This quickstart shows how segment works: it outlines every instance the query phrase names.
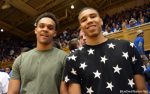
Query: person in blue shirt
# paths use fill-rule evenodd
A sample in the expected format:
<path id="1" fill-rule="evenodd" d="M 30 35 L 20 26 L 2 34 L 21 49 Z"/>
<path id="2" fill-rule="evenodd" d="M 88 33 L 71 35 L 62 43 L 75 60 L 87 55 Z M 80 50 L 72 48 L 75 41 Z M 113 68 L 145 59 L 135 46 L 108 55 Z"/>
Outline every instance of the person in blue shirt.
<path id="1" fill-rule="evenodd" d="M 144 49 L 144 31 L 142 30 L 137 30 L 137 36 L 134 41 L 134 44 L 138 51 L 140 55 L 143 60 L 143 61 L 148 61 L 148 59 L 145 54 Z M 149 66 L 148 62 L 146 65 Z M 146 63 L 147 62 L 145 62 L 145 63 Z"/>

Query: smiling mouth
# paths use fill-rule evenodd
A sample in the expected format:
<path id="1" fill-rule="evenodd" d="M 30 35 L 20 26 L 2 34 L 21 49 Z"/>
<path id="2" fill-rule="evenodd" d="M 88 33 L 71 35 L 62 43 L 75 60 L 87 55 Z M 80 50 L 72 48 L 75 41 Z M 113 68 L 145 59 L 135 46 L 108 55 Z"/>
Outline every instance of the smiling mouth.
<path id="1" fill-rule="evenodd" d="M 91 28 L 95 28 L 97 26 L 95 25 L 91 25 L 87 27 L 87 29 Z"/>
<path id="2" fill-rule="evenodd" d="M 42 35 L 42 34 L 39 36 L 48 37 L 48 35 Z"/>

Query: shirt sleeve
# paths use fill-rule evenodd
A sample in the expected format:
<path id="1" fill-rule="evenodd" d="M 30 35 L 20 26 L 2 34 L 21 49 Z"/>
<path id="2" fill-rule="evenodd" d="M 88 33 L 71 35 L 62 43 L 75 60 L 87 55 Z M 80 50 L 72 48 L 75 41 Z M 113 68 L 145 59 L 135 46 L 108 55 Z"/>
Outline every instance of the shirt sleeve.
<path id="1" fill-rule="evenodd" d="M 144 40 L 145 39 L 141 38 L 138 44 L 139 52 L 141 55 L 145 54 L 144 49 Z"/>
<path id="2" fill-rule="evenodd" d="M 63 79 L 65 82 L 70 84 L 71 83 L 79 83 L 80 85 L 81 80 L 78 74 L 78 70 L 77 66 L 78 60 L 79 62 L 77 55 L 73 53 L 69 55 L 66 60 L 66 65 L 65 66 Z"/>
<path id="3" fill-rule="evenodd" d="M 16 58 L 12 67 L 12 74 L 11 79 L 18 80 L 22 79 L 21 78 L 20 71 L 21 57 L 22 57 L 20 54 L 20 56 Z"/>
<path id="4" fill-rule="evenodd" d="M 143 62 L 138 51 L 135 47 L 136 46 L 129 46 L 129 51 L 130 59 L 133 71 L 134 75 L 139 74 L 143 74 L 144 68 Z"/>

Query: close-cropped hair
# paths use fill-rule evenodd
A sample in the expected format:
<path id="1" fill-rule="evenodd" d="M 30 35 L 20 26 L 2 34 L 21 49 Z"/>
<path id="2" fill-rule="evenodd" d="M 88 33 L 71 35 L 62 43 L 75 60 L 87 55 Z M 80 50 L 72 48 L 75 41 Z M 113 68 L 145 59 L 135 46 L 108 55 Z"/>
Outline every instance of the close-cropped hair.
<path id="1" fill-rule="evenodd" d="M 46 12 L 40 15 L 36 18 L 34 26 L 35 25 L 36 27 L 38 23 L 42 18 L 47 17 L 51 19 L 55 22 L 55 26 L 57 27 L 55 27 L 57 31 L 58 27 L 58 23 L 59 24 L 58 20 L 54 14 L 49 12 Z"/>
<path id="2" fill-rule="evenodd" d="M 95 9 L 91 7 L 86 7 L 82 9 L 81 9 L 79 13 L 78 18 L 79 20 L 79 15 L 84 11 L 88 9 L 90 9 L 95 10 L 99 15 L 99 12 Z"/>

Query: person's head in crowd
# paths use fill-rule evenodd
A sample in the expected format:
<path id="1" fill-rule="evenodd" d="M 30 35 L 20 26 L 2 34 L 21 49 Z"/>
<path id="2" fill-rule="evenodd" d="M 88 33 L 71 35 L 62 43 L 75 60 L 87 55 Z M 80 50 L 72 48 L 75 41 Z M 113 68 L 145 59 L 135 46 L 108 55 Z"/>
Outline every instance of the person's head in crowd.
<path id="1" fill-rule="evenodd" d="M 140 21 L 141 25 L 142 24 L 146 23 L 144 22 L 144 18 L 141 18 Z"/>
<path id="2" fill-rule="evenodd" d="M 58 28 L 58 22 L 54 14 L 47 12 L 45 13 L 44 13 L 37 17 L 36 21 L 35 22 L 35 30 L 34 30 L 36 35 L 37 41 L 37 47 L 41 48 L 39 47 L 44 46 L 45 49 L 45 46 L 48 46 L 49 49 L 49 46 L 52 46 L 53 37 L 57 36 L 56 35 L 56 32 Z"/>
<path id="3" fill-rule="evenodd" d="M 12 68 L 11 66 L 8 66 L 5 68 L 5 72 L 9 74 L 11 72 Z"/>
<path id="4" fill-rule="evenodd" d="M 61 49 L 59 42 L 55 41 L 53 43 L 54 47 L 57 47 L 55 48 Z"/>
<path id="5" fill-rule="evenodd" d="M 131 18 L 130 22 L 129 20 L 130 27 L 134 27 L 136 22 L 138 22 L 133 18 Z"/>
<path id="6" fill-rule="evenodd" d="M 80 29 L 79 36 L 79 45 L 81 46 L 86 44 L 86 37 L 83 31 Z"/>
<path id="7" fill-rule="evenodd" d="M 98 39 L 99 41 L 99 38 L 103 40 L 104 39 L 105 41 L 105 39 L 102 33 L 102 28 L 103 22 L 97 10 L 93 8 L 88 7 L 84 8 L 79 12 L 79 14 L 78 18 L 81 30 L 85 33 L 86 39 L 86 44 L 96 44 L 94 43 L 95 39 Z"/>
<path id="8" fill-rule="evenodd" d="M 143 37 L 144 35 L 144 31 L 142 30 L 137 30 L 137 36 L 139 36 Z"/>
<path id="9" fill-rule="evenodd" d="M 70 41 L 69 42 L 69 50 L 71 51 L 77 49 L 79 47 L 79 43 L 77 38 L 75 38 Z"/>

